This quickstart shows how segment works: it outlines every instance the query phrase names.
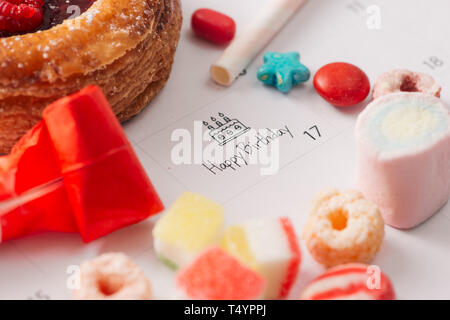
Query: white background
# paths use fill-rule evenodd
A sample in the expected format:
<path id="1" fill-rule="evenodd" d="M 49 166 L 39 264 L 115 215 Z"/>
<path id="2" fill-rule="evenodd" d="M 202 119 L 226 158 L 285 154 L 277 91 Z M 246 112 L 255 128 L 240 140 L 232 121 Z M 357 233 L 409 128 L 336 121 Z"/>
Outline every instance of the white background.
<path id="1" fill-rule="evenodd" d="M 129 138 L 166 206 L 170 205 L 184 190 L 199 192 L 223 204 L 226 211 L 226 223 L 231 224 L 253 217 L 290 216 L 299 235 L 307 218 L 311 199 L 321 189 L 332 186 L 341 189 L 352 188 L 355 168 L 353 130 L 356 116 L 366 104 L 343 110 L 332 107 L 316 94 L 310 81 L 294 89 L 287 95 L 262 85 L 256 79 L 256 71 L 262 60 L 262 53 L 230 89 L 213 84 L 208 75 L 209 65 L 222 53 L 223 47 L 212 45 L 194 37 L 189 28 L 191 12 L 201 7 L 210 7 L 228 14 L 236 20 L 239 34 L 246 27 L 264 0 L 184 0 L 184 24 L 172 74 L 167 86 L 148 108 L 124 126 Z M 366 72 L 373 83 L 378 75 L 393 68 L 403 68 L 430 73 L 443 87 L 442 99 L 448 104 L 450 100 L 450 29 L 448 19 L 450 2 L 446 0 L 421 1 L 417 0 L 311 0 L 266 49 L 274 51 L 299 51 L 303 63 L 314 73 L 324 64 L 336 61 L 346 61 L 358 65 Z M 174 298 L 174 273 L 157 260 L 153 251 L 151 233 L 155 218 L 124 229 L 86 245 L 74 234 L 48 233 L 0 244 L 0 298 L 23 299 L 45 297 L 66 299 L 72 296 L 66 286 L 67 267 L 106 252 L 123 251 L 137 262 L 151 281 L 155 297 L 165 299 Z M 288 125 L 295 133 L 294 138 L 280 138 L 281 168 L 277 175 L 261 176 L 257 165 L 213 176 L 200 165 L 175 166 L 171 161 L 170 152 L 175 143 L 170 140 L 171 133 L 178 128 L 193 130 L 193 120 L 205 120 L 221 111 L 253 128 L 276 128 Z M 373 263 L 378 265 L 391 277 L 399 299 L 450 299 L 450 208 L 449 204 L 432 218 L 415 229 L 403 232 L 386 226 L 386 236 L 380 252 Z M 301 274 L 290 298 L 297 298 L 307 283 L 325 270 L 311 258 L 303 244 Z M 377 4 L 381 10 L 381 30 L 369 30 L 366 25 L 368 16 L 365 7 Z M 324 137 L 311 142 L 302 132 L 312 125 L 317 125 Z M 434 56 L 444 61 L 443 66 L 432 69 L 423 63 Z"/>

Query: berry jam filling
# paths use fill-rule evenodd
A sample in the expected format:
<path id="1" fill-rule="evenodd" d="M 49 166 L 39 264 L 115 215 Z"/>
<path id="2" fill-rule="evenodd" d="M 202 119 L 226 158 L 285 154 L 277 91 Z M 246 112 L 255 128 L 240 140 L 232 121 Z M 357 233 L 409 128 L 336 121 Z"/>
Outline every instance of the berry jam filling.
<path id="1" fill-rule="evenodd" d="M 405 76 L 402 80 L 400 91 L 405 92 L 415 92 L 419 91 L 416 85 L 417 80 L 413 78 L 410 76 Z"/>
<path id="2" fill-rule="evenodd" d="M 0 30 L 12 33 L 21 33 L 36 29 L 42 23 L 43 17 L 42 15 L 44 2 L 41 0 L 0 0 Z"/>
<path id="3" fill-rule="evenodd" d="M 75 18 L 91 7 L 95 0 L 0 0 L 0 37 L 5 37 L 32 32 L 39 30 L 47 30 L 61 23 L 67 19 Z"/>

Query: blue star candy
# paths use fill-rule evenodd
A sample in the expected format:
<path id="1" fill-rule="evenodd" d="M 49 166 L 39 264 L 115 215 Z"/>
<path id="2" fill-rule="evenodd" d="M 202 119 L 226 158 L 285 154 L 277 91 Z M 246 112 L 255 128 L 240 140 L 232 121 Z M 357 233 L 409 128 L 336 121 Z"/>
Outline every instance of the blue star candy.
<path id="1" fill-rule="evenodd" d="M 289 92 L 293 86 L 306 81 L 310 78 L 310 70 L 299 61 L 300 57 L 298 52 L 279 53 L 275 52 L 267 52 L 264 56 L 264 65 L 259 68 L 257 74 L 257 78 L 266 85 L 270 85 L 275 87 L 282 92 L 285 93 Z"/>

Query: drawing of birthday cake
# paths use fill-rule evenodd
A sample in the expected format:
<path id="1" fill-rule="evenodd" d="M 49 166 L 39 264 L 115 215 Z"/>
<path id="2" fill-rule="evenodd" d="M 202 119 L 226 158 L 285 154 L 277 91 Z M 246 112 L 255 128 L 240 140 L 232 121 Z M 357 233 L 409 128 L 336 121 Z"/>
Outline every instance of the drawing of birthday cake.
<path id="1" fill-rule="evenodd" d="M 208 123 L 207 121 L 203 121 L 203 123 L 210 131 L 209 133 L 212 138 L 218 142 L 220 146 L 224 145 L 228 142 L 235 139 L 249 130 L 250 128 L 246 126 L 240 121 L 236 119 L 231 119 L 226 116 L 222 113 L 218 113 L 219 118 L 213 117 L 210 118 L 213 124 Z"/>

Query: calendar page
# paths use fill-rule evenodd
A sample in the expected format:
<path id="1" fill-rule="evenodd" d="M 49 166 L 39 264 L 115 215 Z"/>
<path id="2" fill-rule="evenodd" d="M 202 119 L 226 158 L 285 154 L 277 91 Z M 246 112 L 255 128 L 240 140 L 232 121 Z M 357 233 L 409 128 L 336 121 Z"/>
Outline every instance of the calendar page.
<path id="1" fill-rule="evenodd" d="M 263 61 L 263 51 L 229 88 L 214 83 L 209 76 L 209 67 L 221 54 L 225 47 L 213 45 L 194 36 L 190 27 L 190 15 L 198 8 L 212 8 L 235 18 L 238 35 L 243 32 L 266 0 L 183 0 L 184 22 L 172 72 L 167 85 L 143 112 L 124 125 L 126 133 L 148 174 L 167 208 L 184 191 L 188 190 L 207 196 L 224 206 L 226 226 L 252 218 L 288 216 L 292 221 L 299 236 L 308 218 L 312 198 L 324 188 L 351 189 L 355 187 L 355 149 L 354 130 L 356 118 L 369 101 L 346 109 L 332 107 L 316 93 L 311 80 L 284 94 L 259 82 L 255 74 Z M 450 31 L 448 17 L 450 2 L 446 0 L 310 0 L 264 50 L 281 52 L 298 51 L 302 62 L 314 73 L 326 63 L 344 61 L 357 65 L 367 73 L 372 85 L 380 74 L 391 69 L 403 68 L 431 74 L 442 87 L 442 101 L 450 106 Z M 136 262 L 151 281 L 154 297 L 158 299 L 176 298 L 175 273 L 158 260 L 153 247 L 152 230 L 159 215 L 87 244 L 83 243 L 78 234 L 44 233 L 0 244 L 0 299 L 70 299 L 72 295 L 70 288 L 71 277 L 81 262 L 108 252 L 123 252 Z M 399 299 L 450 299 L 450 206 L 446 205 L 429 220 L 410 230 L 400 230 L 387 226 L 384 242 L 374 261 L 391 279 Z M 301 272 L 289 298 L 297 299 L 307 284 L 326 270 L 311 257 L 305 245 L 301 242 L 302 256 Z M 219 139 L 217 128 L 230 121 L 239 126 L 231 139 Z"/>

